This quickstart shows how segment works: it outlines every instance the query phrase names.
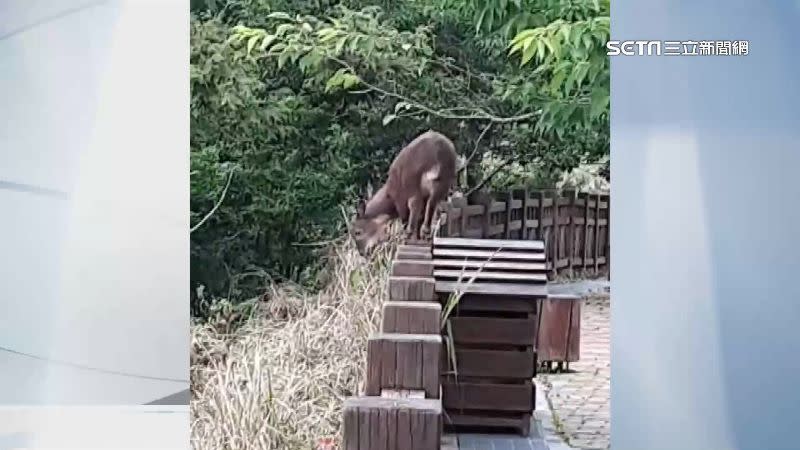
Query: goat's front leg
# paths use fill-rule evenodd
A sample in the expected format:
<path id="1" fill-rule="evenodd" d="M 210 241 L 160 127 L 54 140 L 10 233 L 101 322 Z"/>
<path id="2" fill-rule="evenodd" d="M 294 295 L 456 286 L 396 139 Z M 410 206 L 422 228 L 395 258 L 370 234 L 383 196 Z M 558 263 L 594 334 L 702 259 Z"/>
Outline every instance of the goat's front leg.
<path id="1" fill-rule="evenodd" d="M 420 197 L 413 197 L 408 201 L 409 211 L 409 217 L 406 231 L 407 237 L 414 239 L 419 239 L 419 224 L 422 214 L 423 214 L 424 202 Z"/>
<path id="2" fill-rule="evenodd" d="M 425 211 L 425 215 L 422 226 L 421 231 L 422 237 L 429 238 L 431 233 L 431 228 L 435 213 L 438 205 L 438 201 L 433 196 L 429 196 L 426 204 Z"/>

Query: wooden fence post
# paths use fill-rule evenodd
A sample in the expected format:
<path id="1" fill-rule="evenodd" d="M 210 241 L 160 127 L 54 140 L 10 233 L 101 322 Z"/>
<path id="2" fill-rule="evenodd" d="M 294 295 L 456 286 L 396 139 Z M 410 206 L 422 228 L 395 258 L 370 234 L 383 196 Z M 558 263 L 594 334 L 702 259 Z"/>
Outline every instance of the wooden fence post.
<path id="1" fill-rule="evenodd" d="M 553 276 L 557 276 L 559 268 L 560 242 L 561 233 L 560 224 L 560 209 L 559 205 L 560 197 L 558 190 L 553 190 L 551 195 L 552 201 L 552 230 L 551 234 L 552 238 L 552 244 Z"/>
<path id="2" fill-rule="evenodd" d="M 606 195 L 607 206 L 606 213 L 607 218 L 605 247 L 606 263 L 606 270 L 608 279 L 610 282 L 610 218 L 610 206 L 611 204 L 610 195 Z"/>
<path id="3" fill-rule="evenodd" d="M 601 196 L 598 192 L 595 197 L 596 204 L 595 207 L 595 219 L 594 236 L 594 240 L 593 244 L 595 257 L 594 258 L 594 267 L 595 275 L 597 275 L 599 268 L 599 230 L 600 210 Z"/>
<path id="4" fill-rule="evenodd" d="M 513 190 L 509 190 L 506 196 L 506 209 L 504 231 L 504 235 L 505 239 L 511 239 L 511 233 L 510 226 L 513 209 L 512 208 L 514 199 Z"/>
<path id="5" fill-rule="evenodd" d="M 529 240 L 529 235 L 527 226 L 528 216 L 528 188 L 521 190 L 521 218 L 520 239 L 525 240 Z"/>
<path id="6" fill-rule="evenodd" d="M 576 192 L 573 190 L 564 191 L 565 197 L 566 195 L 568 201 L 567 208 L 567 215 L 568 213 L 565 236 L 565 247 L 567 259 L 567 272 L 571 278 L 574 275 L 573 270 L 573 258 L 575 254 L 575 226 L 573 218 L 574 214 L 575 204 L 576 204 L 575 199 Z"/>
<path id="7" fill-rule="evenodd" d="M 584 201 L 584 215 L 583 246 L 583 253 L 582 264 L 584 275 L 586 271 L 588 266 L 589 244 L 588 237 L 589 239 L 589 222 L 590 218 L 589 209 L 590 196 L 587 192 L 582 194 Z"/>

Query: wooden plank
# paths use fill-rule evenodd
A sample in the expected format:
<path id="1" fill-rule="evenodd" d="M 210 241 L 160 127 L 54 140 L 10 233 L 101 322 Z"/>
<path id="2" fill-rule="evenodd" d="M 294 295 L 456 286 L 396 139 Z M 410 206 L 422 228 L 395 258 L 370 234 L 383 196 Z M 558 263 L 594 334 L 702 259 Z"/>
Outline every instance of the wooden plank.
<path id="1" fill-rule="evenodd" d="M 418 277 L 428 277 L 432 276 L 433 266 L 432 259 L 412 260 L 414 259 L 397 259 L 393 261 L 391 275 L 395 276 Z"/>
<path id="2" fill-rule="evenodd" d="M 388 382 L 382 379 L 383 374 L 389 372 L 382 370 L 384 363 L 381 356 L 388 351 L 383 349 L 383 343 L 378 340 L 368 340 L 367 345 L 367 361 L 365 387 L 365 395 L 370 396 L 379 395 L 381 385 Z"/>
<path id="3" fill-rule="evenodd" d="M 566 354 L 566 362 L 575 362 L 580 360 L 580 345 L 581 313 L 581 306 L 582 302 L 578 301 L 571 302 L 570 321 Z"/>
<path id="4" fill-rule="evenodd" d="M 397 450 L 404 450 L 413 449 L 413 444 L 411 432 L 411 412 L 407 409 L 401 409 L 397 411 Z"/>
<path id="5" fill-rule="evenodd" d="M 446 381 L 442 383 L 442 405 L 447 409 L 485 410 L 496 411 L 532 412 L 534 408 L 533 399 L 533 386 L 529 381 L 523 384 L 507 384 L 485 383 L 459 382 Z"/>
<path id="6" fill-rule="evenodd" d="M 584 194 L 584 206 L 583 210 L 584 214 L 583 233 L 583 250 L 582 263 L 584 272 L 587 266 L 588 250 L 589 223 L 589 212 L 590 210 L 588 206 L 588 194 Z"/>
<path id="7" fill-rule="evenodd" d="M 481 317 L 452 317 L 448 319 L 451 325 L 453 340 L 455 344 L 497 344 L 529 346 L 535 343 L 535 334 L 536 320 L 532 318 L 503 318 Z"/>
<path id="8" fill-rule="evenodd" d="M 437 299 L 434 290 L 435 288 L 434 279 L 429 277 L 403 277 L 393 276 L 389 278 L 389 296 L 390 300 L 399 301 L 433 301 Z"/>
<path id="9" fill-rule="evenodd" d="M 528 210 L 529 206 L 528 201 L 528 190 L 526 189 L 521 192 L 521 206 L 522 212 L 520 221 L 521 223 L 520 240 L 529 240 L 528 223 Z"/>
<path id="10" fill-rule="evenodd" d="M 456 348 L 456 365 L 458 376 L 469 377 L 484 377 L 516 379 L 531 379 L 534 375 L 535 358 L 533 349 L 531 345 L 525 351 L 511 350 L 492 350 Z M 456 368 L 448 367 L 449 372 Z"/>
<path id="11" fill-rule="evenodd" d="M 593 256 L 595 261 L 594 269 L 596 274 L 599 270 L 599 264 L 598 260 L 599 254 L 599 227 L 597 224 L 594 228 L 594 252 Z M 600 215 L 600 194 L 597 194 L 596 200 L 595 219 L 599 221 Z"/>
<path id="12" fill-rule="evenodd" d="M 566 237 L 565 248 L 568 261 L 567 268 L 567 272 L 570 277 L 574 276 L 574 273 L 572 261 L 575 254 L 575 236 L 576 232 L 573 217 L 575 214 L 575 201 L 576 195 L 575 191 L 570 190 L 565 192 L 568 199 L 567 210 L 568 214 L 567 218 L 568 222 L 566 226 Z"/>
<path id="13" fill-rule="evenodd" d="M 395 255 L 395 259 L 400 260 L 423 260 L 432 258 L 432 254 L 429 252 L 418 251 L 412 250 L 398 250 Z"/>
<path id="14" fill-rule="evenodd" d="M 526 297 L 498 296 L 487 295 L 465 294 L 460 298 L 457 308 L 458 311 L 484 311 L 507 312 L 517 312 L 521 313 L 536 314 L 538 299 Z"/>
<path id="15" fill-rule="evenodd" d="M 503 250 L 496 251 L 474 250 L 448 249 L 442 248 L 434 248 L 433 253 L 434 257 L 476 258 L 496 260 L 503 260 L 507 259 L 514 260 L 541 261 L 545 261 L 545 255 L 542 253 L 516 252 L 503 251 Z"/>
<path id="16" fill-rule="evenodd" d="M 475 280 L 509 280 L 535 282 L 547 282 L 547 276 L 542 274 L 532 273 L 521 273 L 501 272 L 481 270 L 473 271 L 449 270 L 434 270 L 434 278 L 454 278 L 463 280 L 465 282 L 475 277 Z"/>
<path id="17" fill-rule="evenodd" d="M 375 390 L 380 393 L 387 388 L 393 388 L 399 385 L 397 377 L 397 361 L 398 357 L 397 346 L 394 341 L 386 339 L 370 339 L 367 343 L 378 342 L 381 344 L 378 348 L 382 353 L 378 356 L 374 357 L 376 361 L 372 361 L 369 351 L 367 357 L 367 363 L 377 365 L 379 374 L 379 383 L 376 387 L 369 384 L 373 381 L 368 379 L 366 386 L 370 387 L 367 395 L 374 395 Z"/>
<path id="18" fill-rule="evenodd" d="M 513 415 L 497 416 L 499 415 L 482 415 L 475 413 L 452 411 L 448 411 L 447 418 L 452 426 L 461 428 L 466 427 L 506 428 L 517 430 L 521 436 L 528 436 L 530 432 L 531 413 L 524 413 Z"/>
<path id="19" fill-rule="evenodd" d="M 444 259 L 434 259 L 433 264 L 434 268 L 441 267 L 474 268 L 498 270 L 540 271 L 545 271 L 547 267 L 545 263 L 539 262 L 535 263 L 525 262 L 495 261 L 462 260 Z"/>
<path id="20" fill-rule="evenodd" d="M 437 398 L 439 394 L 438 385 L 440 371 L 442 339 L 441 334 L 406 334 L 382 333 L 372 336 L 368 339 L 367 356 L 367 378 L 365 382 L 365 394 L 369 396 L 379 396 L 384 389 L 409 390 L 425 390 L 428 398 Z"/>
<path id="21" fill-rule="evenodd" d="M 387 413 L 386 417 L 387 437 L 387 450 L 397 450 L 398 436 L 397 437 L 398 415 L 398 411 L 395 409 L 387 409 L 383 411 Z"/>
<path id="22" fill-rule="evenodd" d="M 436 281 L 435 286 L 436 293 L 447 293 L 456 292 L 481 294 L 502 295 L 532 297 L 543 297 L 547 296 L 547 284 L 532 284 L 492 283 L 478 282 L 470 283 L 455 281 Z"/>
<path id="23" fill-rule="evenodd" d="M 423 341 L 421 347 L 421 363 L 420 374 L 421 384 L 427 398 L 439 398 L 440 393 L 441 357 L 443 347 L 441 339 L 437 341 Z"/>
<path id="24" fill-rule="evenodd" d="M 519 249 L 544 251 L 544 243 L 538 240 L 526 241 L 521 240 L 499 239 L 476 239 L 454 238 L 441 238 L 435 237 L 433 241 L 434 248 L 437 247 L 474 247 L 484 249 L 490 248 L 495 249 L 501 248 L 506 249 Z"/>
<path id="25" fill-rule="evenodd" d="M 422 342 L 415 340 L 409 340 L 405 341 L 396 341 L 397 350 L 396 369 L 396 381 L 395 386 L 381 386 L 384 387 L 393 387 L 397 389 L 407 389 L 411 390 L 424 389 L 422 378 Z"/>
<path id="26" fill-rule="evenodd" d="M 440 334 L 441 303 L 436 302 L 428 302 L 386 301 L 383 306 L 382 333 L 391 333 L 428 334 Z"/>
<path id="27" fill-rule="evenodd" d="M 381 427 L 381 420 L 385 410 L 381 409 L 370 409 L 370 450 L 387 450 L 387 435 L 382 433 L 388 433 L 386 427 Z"/>
<path id="28" fill-rule="evenodd" d="M 553 266 L 553 276 L 558 275 L 558 266 L 557 262 L 560 258 L 561 239 L 561 235 L 560 218 L 561 220 L 558 193 L 553 191 L 551 200 L 552 204 L 552 216 L 553 224 L 551 228 L 551 249 L 552 251 L 550 260 L 554 262 Z"/>
<path id="29" fill-rule="evenodd" d="M 371 448 L 370 438 L 371 438 L 371 427 L 370 414 L 371 410 L 368 408 L 360 408 L 359 413 L 359 449 L 367 449 Z"/>
<path id="30" fill-rule="evenodd" d="M 512 216 L 513 208 L 512 209 L 513 201 L 513 192 L 509 191 L 507 194 L 507 198 L 505 212 L 504 231 L 503 231 L 505 240 L 509 240 L 511 237 L 511 229 L 510 225 L 512 220 Z"/>
<path id="31" fill-rule="evenodd" d="M 551 297 L 542 300 L 538 326 L 537 347 L 538 359 L 542 361 L 567 361 L 567 351 L 570 323 L 570 317 L 573 301 L 560 301 L 555 298 Z"/>
<path id="32" fill-rule="evenodd" d="M 343 450 L 360 450 L 359 437 L 359 409 L 351 407 L 350 408 L 346 407 L 343 410 L 343 429 L 342 433 L 343 439 Z"/>

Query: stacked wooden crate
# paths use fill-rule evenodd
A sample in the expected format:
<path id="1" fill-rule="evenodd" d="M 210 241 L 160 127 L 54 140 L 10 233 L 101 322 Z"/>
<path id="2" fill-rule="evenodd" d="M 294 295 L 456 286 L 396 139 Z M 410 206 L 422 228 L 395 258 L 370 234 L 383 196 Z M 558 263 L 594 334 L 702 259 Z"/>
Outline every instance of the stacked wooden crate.
<path id="1" fill-rule="evenodd" d="M 383 305 L 383 318 L 380 332 L 369 339 L 367 353 L 367 374 L 363 396 L 347 399 L 344 406 L 343 450 L 439 450 L 442 437 L 442 412 L 440 378 L 442 343 L 440 322 L 441 308 L 435 293 L 430 242 L 426 244 L 400 246 L 392 270 L 389 286 L 390 300 Z"/>
<path id="2" fill-rule="evenodd" d="M 443 334 L 448 347 L 443 360 L 442 399 L 449 425 L 456 429 L 473 428 L 514 429 L 524 435 L 528 435 L 532 413 L 535 408 L 535 387 L 533 383 L 536 367 L 537 303 L 548 295 L 544 245 L 542 241 L 445 238 L 436 237 L 433 244 L 434 289 L 447 310 L 449 305 L 456 305 L 449 314 Z"/>

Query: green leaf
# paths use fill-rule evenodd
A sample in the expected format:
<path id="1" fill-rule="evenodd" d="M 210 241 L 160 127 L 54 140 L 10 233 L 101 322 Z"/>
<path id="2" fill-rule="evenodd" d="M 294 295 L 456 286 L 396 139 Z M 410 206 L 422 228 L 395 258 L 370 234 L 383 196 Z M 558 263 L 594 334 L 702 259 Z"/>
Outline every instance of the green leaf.
<path id="1" fill-rule="evenodd" d="M 537 53 L 539 60 L 544 59 L 546 55 L 546 51 L 545 46 L 543 39 L 539 39 L 537 42 Z"/>
<path id="2" fill-rule="evenodd" d="M 262 52 L 266 50 L 269 45 L 273 43 L 276 39 L 276 36 L 272 35 L 266 35 L 263 40 L 260 46 L 260 49 Z"/>
<path id="3" fill-rule="evenodd" d="M 341 38 L 340 39 L 337 43 L 334 50 L 337 55 L 341 54 L 345 45 L 347 44 L 348 36 L 346 35 Z"/>
<path id="4" fill-rule="evenodd" d="M 285 48 L 280 54 L 278 58 L 278 62 L 277 64 L 279 69 L 282 69 L 285 65 L 286 62 L 290 59 L 292 55 L 289 48 Z"/>
<path id="5" fill-rule="evenodd" d="M 348 89 L 360 83 L 360 78 L 357 76 L 353 74 L 345 74 L 342 78 L 342 86 L 344 89 Z"/>
<path id="6" fill-rule="evenodd" d="M 382 121 L 383 126 L 385 126 L 387 125 L 395 119 L 398 117 L 394 114 L 389 114 L 384 117 Z"/>
<path id="7" fill-rule="evenodd" d="M 267 15 L 267 18 L 271 19 L 286 20 L 292 20 L 291 16 L 288 14 L 284 12 L 274 12 Z"/>
<path id="8" fill-rule="evenodd" d="M 261 37 L 257 35 L 251 37 L 250 38 L 247 43 L 247 55 L 249 56 L 252 50 L 258 41 Z"/>

